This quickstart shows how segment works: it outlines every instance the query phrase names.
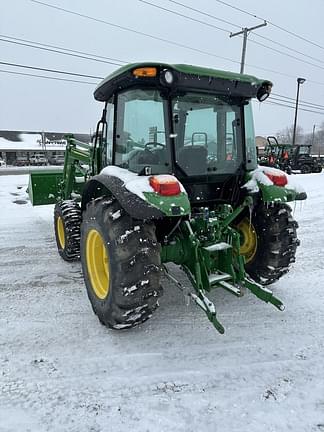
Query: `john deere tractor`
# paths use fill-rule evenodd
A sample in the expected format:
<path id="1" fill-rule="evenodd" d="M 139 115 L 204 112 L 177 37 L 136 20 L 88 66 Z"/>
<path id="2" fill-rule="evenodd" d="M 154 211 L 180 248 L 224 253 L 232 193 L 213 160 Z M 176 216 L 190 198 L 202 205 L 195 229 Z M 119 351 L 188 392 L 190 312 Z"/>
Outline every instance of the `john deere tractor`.
<path id="1" fill-rule="evenodd" d="M 113 329 L 131 328 L 147 320 L 156 309 L 162 292 L 161 279 L 163 274 L 194 300 L 219 332 L 224 333 L 224 328 L 217 318 L 215 306 L 207 296 L 212 289 L 222 288 L 239 297 L 247 290 L 282 311 L 284 304 L 263 286 L 273 283 L 286 273 L 294 260 L 297 246 L 296 223 L 287 202 L 306 198 L 306 194 L 298 192 L 291 186 L 285 173 L 268 167 L 258 167 L 251 107 L 251 99 L 265 100 L 271 91 L 272 83 L 251 76 L 192 66 L 154 63 L 139 63 L 122 67 L 102 81 L 94 92 L 94 98 L 105 105 L 92 143 L 83 143 L 69 136 L 63 171 L 35 172 L 31 174 L 29 190 L 32 204 L 55 204 L 54 215 L 55 236 L 59 254 L 66 261 L 81 259 L 84 280 L 92 307 L 102 324 Z M 167 263 L 175 263 L 184 270 L 190 283 L 185 286 L 176 279 Z"/>

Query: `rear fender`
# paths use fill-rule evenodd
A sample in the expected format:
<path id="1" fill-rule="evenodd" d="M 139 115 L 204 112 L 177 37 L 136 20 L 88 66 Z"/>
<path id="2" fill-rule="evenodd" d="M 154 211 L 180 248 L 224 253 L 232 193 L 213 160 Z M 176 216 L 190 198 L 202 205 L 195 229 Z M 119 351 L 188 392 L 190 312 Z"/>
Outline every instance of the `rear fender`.
<path id="1" fill-rule="evenodd" d="M 177 217 L 190 214 L 191 209 L 187 194 L 183 189 L 178 195 L 170 196 L 163 196 L 153 191 L 147 180 L 149 176 L 136 176 L 130 180 L 135 180 L 135 188 L 133 183 L 132 188 L 128 185 L 131 183 L 126 181 L 127 187 L 124 180 L 118 176 L 102 173 L 90 179 L 85 186 L 82 198 L 82 211 L 90 200 L 103 195 L 112 196 L 116 197 L 120 204 L 131 217 L 142 220 L 147 219 L 160 219 L 166 216 L 173 217 Z M 125 169 L 124 176 L 127 172 Z"/>
<path id="2" fill-rule="evenodd" d="M 272 203 L 276 202 L 281 203 L 289 202 L 297 200 L 304 200 L 308 197 L 306 193 L 300 186 L 293 182 L 291 177 L 286 175 L 283 171 L 265 166 L 260 166 L 255 170 L 248 173 L 246 180 L 248 180 L 243 187 L 247 189 L 250 194 L 260 193 L 263 203 Z M 287 176 L 287 184 L 280 186 L 276 185 L 266 174 L 267 173 L 273 176 Z"/>
<path id="3" fill-rule="evenodd" d="M 116 177 L 100 174 L 93 177 L 86 184 L 83 192 L 81 208 L 84 211 L 88 202 L 95 198 L 105 195 L 110 196 L 114 196 L 129 215 L 134 218 L 142 220 L 145 219 L 158 219 L 164 217 L 163 212 L 148 203 L 126 189 L 123 181 Z"/>
<path id="4" fill-rule="evenodd" d="M 263 202 L 268 203 L 275 202 L 279 202 L 283 203 L 298 200 L 306 200 L 307 196 L 306 192 L 299 192 L 292 188 L 272 185 L 267 185 L 259 184 L 259 187 Z"/>

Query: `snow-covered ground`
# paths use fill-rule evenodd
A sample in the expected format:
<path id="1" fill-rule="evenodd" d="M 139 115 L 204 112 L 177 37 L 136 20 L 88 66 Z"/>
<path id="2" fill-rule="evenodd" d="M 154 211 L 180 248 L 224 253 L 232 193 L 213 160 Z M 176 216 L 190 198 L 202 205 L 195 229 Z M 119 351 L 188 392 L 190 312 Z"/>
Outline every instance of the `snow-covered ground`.
<path id="1" fill-rule="evenodd" d="M 226 292 L 216 291 L 210 296 L 216 303 L 219 318 L 226 328 L 225 336 L 218 334 L 195 304 L 186 305 L 181 293 L 169 283 L 164 283 L 165 293 L 159 309 L 150 320 L 138 328 L 124 332 L 111 331 L 100 325 L 93 313 L 83 283 L 80 265 L 66 263 L 57 255 L 52 226 L 52 206 L 33 208 L 26 200 L 25 188 L 28 180 L 26 175 L 0 176 L 0 432 L 101 432 L 105 431 L 178 432 L 182 431 L 233 432 L 313 432 L 324 431 L 324 174 L 296 175 L 308 193 L 308 202 L 295 205 L 295 216 L 300 225 L 299 236 L 301 240 L 296 263 L 289 274 L 271 287 L 287 306 L 283 313 L 257 299 L 251 293 L 239 299 Z"/>

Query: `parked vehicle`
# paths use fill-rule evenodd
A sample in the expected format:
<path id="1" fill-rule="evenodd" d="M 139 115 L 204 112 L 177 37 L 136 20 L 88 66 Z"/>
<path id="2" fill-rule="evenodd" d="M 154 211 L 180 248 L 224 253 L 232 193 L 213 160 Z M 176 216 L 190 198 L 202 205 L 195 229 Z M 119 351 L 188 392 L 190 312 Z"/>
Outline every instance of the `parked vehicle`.
<path id="1" fill-rule="evenodd" d="M 36 165 L 38 166 L 47 165 L 48 163 L 47 159 L 44 154 L 38 153 L 40 154 L 35 154 L 29 157 L 30 166 L 31 165 Z"/>
<path id="2" fill-rule="evenodd" d="M 319 161 L 315 158 L 311 156 L 311 145 L 297 145 L 293 146 L 290 144 L 280 144 L 275 136 L 268 136 L 267 139 L 268 143 L 265 149 L 265 155 L 259 159 L 259 164 L 265 166 L 270 166 L 282 169 L 284 171 L 290 174 L 294 171 L 299 171 L 304 174 L 311 173 L 319 173 L 322 171 L 322 167 Z"/>
<path id="3" fill-rule="evenodd" d="M 48 163 L 51 165 L 64 165 L 64 161 L 65 157 L 64 155 L 56 155 L 48 158 Z"/>
<path id="4" fill-rule="evenodd" d="M 324 168 L 324 155 L 312 155 L 312 158 L 315 159 L 318 164 L 323 168 Z"/>
<path id="5" fill-rule="evenodd" d="M 15 160 L 13 161 L 13 165 L 16 166 L 29 166 L 30 164 L 30 162 L 27 157 L 21 156 L 17 156 Z"/>

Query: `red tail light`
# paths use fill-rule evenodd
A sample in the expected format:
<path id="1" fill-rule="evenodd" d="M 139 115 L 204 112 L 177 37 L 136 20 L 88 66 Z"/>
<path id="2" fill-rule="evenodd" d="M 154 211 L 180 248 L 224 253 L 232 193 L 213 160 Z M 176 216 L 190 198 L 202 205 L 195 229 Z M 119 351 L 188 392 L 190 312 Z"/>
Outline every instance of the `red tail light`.
<path id="1" fill-rule="evenodd" d="M 265 171 L 264 174 L 272 181 L 274 185 L 279 186 L 285 186 L 288 182 L 287 176 L 284 173 L 280 174 L 272 174 Z"/>
<path id="2" fill-rule="evenodd" d="M 150 177 L 149 181 L 150 185 L 154 190 L 156 192 L 161 195 L 167 196 L 171 196 L 180 194 L 181 191 L 179 181 L 178 183 L 177 179 L 172 176 L 166 175 L 161 175 L 159 176 L 154 176 Z"/>

